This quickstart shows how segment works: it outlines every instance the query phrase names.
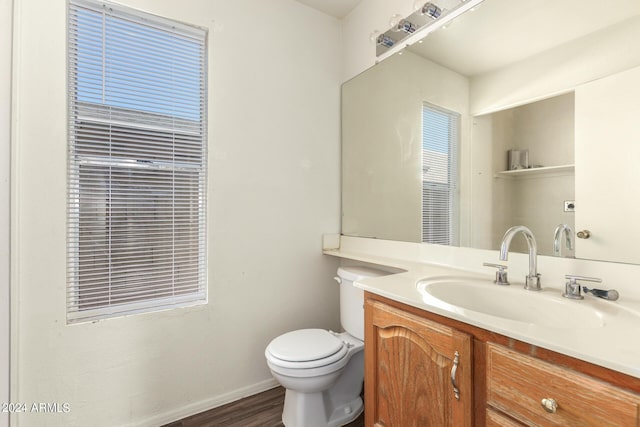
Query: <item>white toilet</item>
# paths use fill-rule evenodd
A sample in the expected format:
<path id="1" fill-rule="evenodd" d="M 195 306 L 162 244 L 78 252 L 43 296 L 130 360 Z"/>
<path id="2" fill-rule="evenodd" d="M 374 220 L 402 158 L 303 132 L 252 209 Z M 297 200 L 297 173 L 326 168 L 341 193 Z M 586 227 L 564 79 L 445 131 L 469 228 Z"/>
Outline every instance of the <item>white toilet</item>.
<path id="1" fill-rule="evenodd" d="M 341 324 L 346 332 L 340 333 L 319 329 L 303 329 L 286 333 L 272 340 L 265 350 L 266 359 L 273 376 L 286 390 L 285 401 L 282 420 L 285 427 L 337 427 L 345 425 L 357 418 L 363 410 L 361 395 L 364 376 L 364 304 L 363 291 L 353 286 L 353 282 L 363 278 L 380 276 L 390 274 L 383 271 L 362 267 L 340 267 L 336 279 L 340 285 L 340 308 Z"/>

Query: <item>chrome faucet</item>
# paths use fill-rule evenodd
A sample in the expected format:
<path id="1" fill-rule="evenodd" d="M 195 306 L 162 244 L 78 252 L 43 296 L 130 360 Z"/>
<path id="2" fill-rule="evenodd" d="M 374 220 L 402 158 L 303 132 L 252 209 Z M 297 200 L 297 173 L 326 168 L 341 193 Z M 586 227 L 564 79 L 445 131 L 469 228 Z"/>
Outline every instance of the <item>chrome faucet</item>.
<path id="1" fill-rule="evenodd" d="M 525 238 L 529 249 L 529 274 L 526 276 L 524 289 L 538 291 L 542 289 L 540 283 L 540 274 L 537 273 L 537 246 L 536 241 L 530 229 L 524 226 L 514 226 L 507 230 L 502 241 L 500 251 L 500 260 L 504 261 L 508 261 L 508 253 L 511 241 L 516 234 L 521 232 Z"/>
<path id="2" fill-rule="evenodd" d="M 561 256 L 561 240 L 563 233 L 565 236 L 565 243 L 566 249 L 571 250 L 573 249 L 573 230 L 569 225 L 565 224 L 559 224 L 555 230 L 554 236 L 553 247 L 553 256 Z"/>

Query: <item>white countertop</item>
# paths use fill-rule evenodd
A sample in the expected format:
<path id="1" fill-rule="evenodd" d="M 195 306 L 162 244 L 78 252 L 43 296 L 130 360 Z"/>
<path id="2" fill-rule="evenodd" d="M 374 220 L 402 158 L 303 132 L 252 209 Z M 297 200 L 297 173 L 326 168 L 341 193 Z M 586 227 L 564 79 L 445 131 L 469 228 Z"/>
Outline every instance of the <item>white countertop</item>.
<path id="1" fill-rule="evenodd" d="M 513 321 L 475 311 L 449 307 L 445 304 L 434 304 L 419 291 L 417 284 L 421 280 L 441 276 L 470 277 L 493 280 L 493 272 L 478 273 L 478 269 L 461 269 L 441 264 L 414 261 L 362 252 L 353 252 L 343 249 L 324 250 L 327 255 L 400 269 L 406 271 L 381 277 L 364 279 L 355 283 L 357 287 L 372 293 L 424 310 L 453 319 L 585 361 L 640 378 L 640 302 L 633 298 L 622 299 L 614 302 L 588 296 L 579 301 L 566 301 L 571 304 L 579 304 L 607 313 L 606 320 L 602 327 L 587 327 L 541 326 L 530 323 Z M 561 298 L 564 287 L 544 285 L 543 293 L 551 298 Z M 523 302 L 531 293 L 520 287 L 521 283 L 511 276 L 512 290 L 521 289 Z"/>

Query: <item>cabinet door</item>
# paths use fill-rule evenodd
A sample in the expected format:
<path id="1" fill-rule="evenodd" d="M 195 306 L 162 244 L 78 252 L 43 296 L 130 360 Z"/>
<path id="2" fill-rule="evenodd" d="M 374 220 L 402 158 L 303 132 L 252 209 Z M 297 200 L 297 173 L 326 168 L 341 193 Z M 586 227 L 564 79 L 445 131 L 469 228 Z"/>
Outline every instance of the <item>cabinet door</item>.
<path id="1" fill-rule="evenodd" d="M 640 89 L 640 66 L 578 87 L 575 92 L 575 115 L 576 200 L 575 223 L 576 231 L 589 230 L 592 236 L 587 240 L 577 239 L 575 256 L 581 258 L 639 263 L 640 259 L 636 247 L 640 234 L 640 229 L 632 224 L 640 215 L 640 200 L 637 196 L 637 187 L 640 182 Z"/>
<path id="2" fill-rule="evenodd" d="M 365 415 L 366 425 L 380 427 L 471 426 L 473 406 L 472 391 L 472 340 L 470 335 L 422 318 L 374 300 L 367 300 L 365 308 L 366 329 L 365 342 Z M 456 399 L 451 371 L 455 371 L 455 381 L 460 394 Z"/>

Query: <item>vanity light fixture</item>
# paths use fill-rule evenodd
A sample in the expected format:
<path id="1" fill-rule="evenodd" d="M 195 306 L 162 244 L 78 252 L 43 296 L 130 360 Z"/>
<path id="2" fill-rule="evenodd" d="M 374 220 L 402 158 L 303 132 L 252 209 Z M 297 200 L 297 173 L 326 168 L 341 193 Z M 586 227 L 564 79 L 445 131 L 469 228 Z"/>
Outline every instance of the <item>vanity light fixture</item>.
<path id="1" fill-rule="evenodd" d="M 400 14 L 394 14 L 390 19 L 389 23 L 391 27 L 390 31 L 397 32 L 404 32 L 410 34 L 416 31 L 417 26 L 407 19 L 403 19 Z"/>
<path id="2" fill-rule="evenodd" d="M 431 2 L 427 2 L 422 6 L 421 10 L 421 14 L 425 16 L 427 16 L 434 20 L 438 19 L 442 14 L 443 11 L 442 8 Z"/>
<path id="3" fill-rule="evenodd" d="M 393 15 L 389 21 L 390 29 L 382 34 L 376 32 L 372 33 L 371 38 L 376 37 L 376 63 L 395 54 L 404 48 L 418 42 L 430 33 L 447 25 L 458 16 L 481 4 L 484 0 L 448 0 L 446 8 L 437 4 L 437 1 L 424 2 L 424 0 L 415 0 L 414 5 L 414 12 L 404 19 L 398 14 Z"/>
<path id="4" fill-rule="evenodd" d="M 415 32 L 417 28 L 415 25 L 406 19 L 402 19 L 398 24 L 396 27 L 396 31 L 402 31 L 406 33 L 411 34 Z"/>
<path id="5" fill-rule="evenodd" d="M 395 40 L 386 34 L 381 34 L 379 30 L 374 30 L 369 36 L 369 40 L 379 46 L 385 49 L 392 48 L 395 44 Z"/>
<path id="6" fill-rule="evenodd" d="M 376 41 L 377 45 L 384 46 L 388 48 L 392 47 L 395 43 L 393 39 L 388 36 L 384 34 L 380 34 L 377 38 Z"/>

